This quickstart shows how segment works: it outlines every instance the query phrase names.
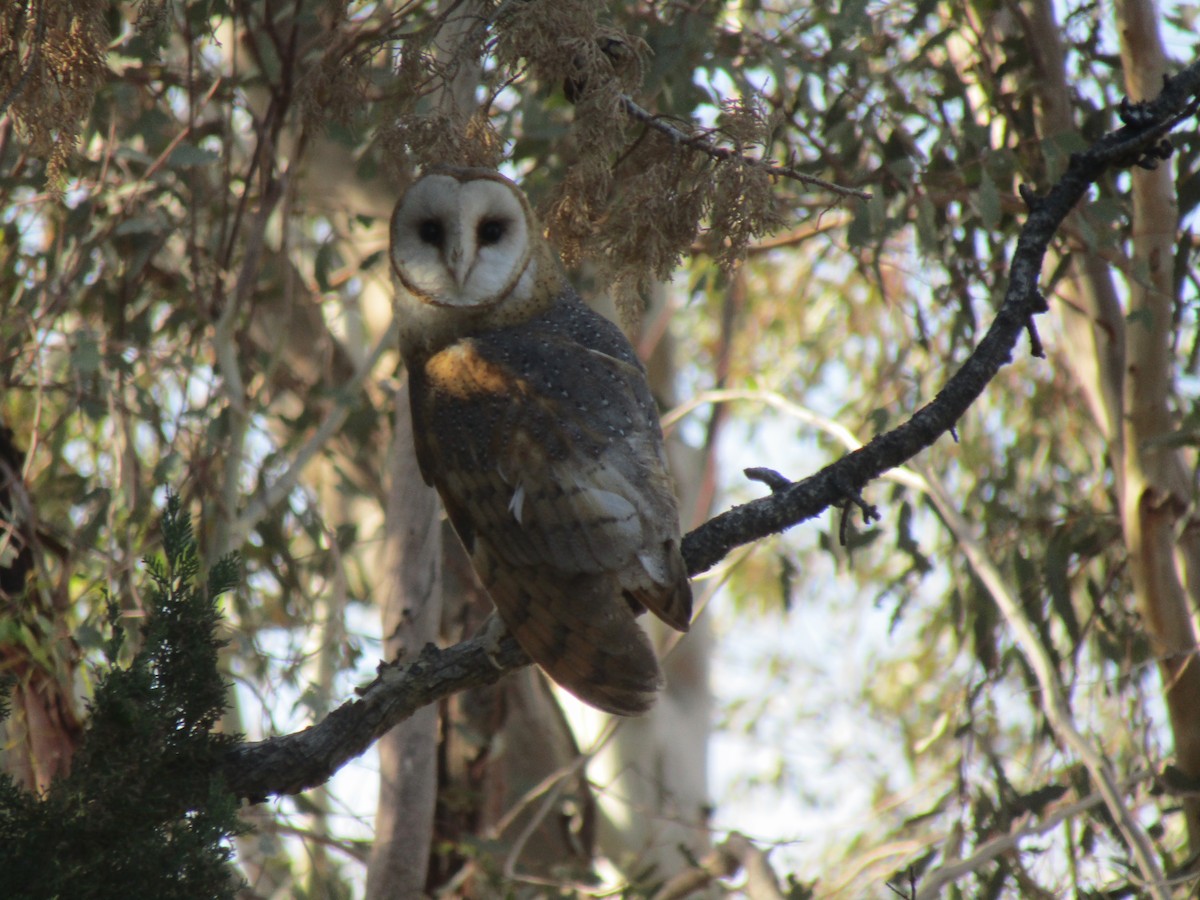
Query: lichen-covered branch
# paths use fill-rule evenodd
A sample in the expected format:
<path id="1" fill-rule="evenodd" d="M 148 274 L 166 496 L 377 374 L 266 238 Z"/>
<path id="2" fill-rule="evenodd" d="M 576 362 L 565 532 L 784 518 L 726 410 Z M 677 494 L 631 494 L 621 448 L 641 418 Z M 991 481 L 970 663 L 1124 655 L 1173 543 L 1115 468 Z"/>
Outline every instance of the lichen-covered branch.
<path id="1" fill-rule="evenodd" d="M 733 548 L 784 530 L 844 500 L 850 491 L 859 491 L 872 480 L 916 455 L 952 429 L 1002 366 L 1010 362 L 1017 340 L 1046 305 L 1037 285 L 1047 247 L 1061 222 L 1109 166 L 1146 164 L 1160 157 L 1164 136 L 1183 119 L 1194 114 L 1200 93 L 1200 63 L 1195 63 L 1167 83 L 1157 100 L 1130 108 L 1125 115 L 1126 125 L 1096 142 L 1088 151 L 1073 155 L 1067 172 L 1045 196 L 1025 195 L 1031 213 L 1018 239 L 1005 298 L 984 338 L 935 398 L 901 425 L 791 487 L 716 516 L 685 537 L 682 550 L 692 575 L 706 570 L 726 556 Z"/>
<path id="2" fill-rule="evenodd" d="M 496 649 L 479 636 L 443 650 L 427 644 L 415 661 L 404 665 L 380 664 L 377 679 L 359 690 L 359 698 L 343 704 L 318 723 L 299 732 L 241 745 L 232 750 L 226 762 L 226 783 L 239 797 L 260 801 L 271 795 L 295 794 L 324 783 L 348 761 L 360 755 L 384 733 L 426 705 L 468 688 L 492 684 L 513 670 L 530 663 L 511 635 L 505 635 Z"/>

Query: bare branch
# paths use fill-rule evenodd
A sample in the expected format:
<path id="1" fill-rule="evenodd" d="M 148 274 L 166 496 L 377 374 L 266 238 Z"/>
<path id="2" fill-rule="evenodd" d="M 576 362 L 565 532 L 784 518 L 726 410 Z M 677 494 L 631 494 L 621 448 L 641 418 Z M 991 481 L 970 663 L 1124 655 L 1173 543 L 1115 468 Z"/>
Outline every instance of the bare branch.
<path id="1" fill-rule="evenodd" d="M 1067 172 L 1044 197 L 1026 196 L 1032 210 L 1020 235 L 1010 268 L 1010 278 L 1005 298 L 984 338 L 935 398 L 897 428 L 877 436 L 868 444 L 782 492 L 734 508 L 710 520 L 685 537 L 682 552 L 692 574 L 705 571 L 736 547 L 784 530 L 846 499 L 843 487 L 858 489 L 932 445 L 941 435 L 950 432 L 998 371 L 1012 359 L 1013 348 L 1031 320 L 1045 306 L 1038 284 L 1047 247 L 1062 221 L 1109 166 L 1131 164 L 1156 148 L 1169 130 L 1194 113 L 1200 91 L 1200 65 L 1197 61 L 1168 82 L 1157 100 L 1141 106 L 1142 115 L 1096 142 L 1088 151 L 1073 155 Z"/>
<path id="2" fill-rule="evenodd" d="M 730 833 L 727 839 L 712 849 L 695 867 L 688 869 L 673 877 L 653 896 L 653 900 L 676 900 L 692 896 L 718 879 L 729 878 L 743 870 L 747 876 L 743 892 L 750 900 L 783 900 L 784 896 L 778 877 L 771 867 L 765 853 L 744 836 L 736 831 Z"/>
<path id="3" fill-rule="evenodd" d="M 622 105 L 630 116 L 665 135 L 675 143 L 698 150 L 718 161 L 737 159 L 746 164 L 762 169 L 775 176 L 792 179 L 842 196 L 868 200 L 872 198 L 871 193 L 858 189 L 845 187 L 799 171 L 793 168 L 746 156 L 733 148 L 719 146 L 699 135 L 688 134 L 661 117 L 649 112 L 626 95 L 621 95 Z"/>
<path id="4" fill-rule="evenodd" d="M 477 637 L 443 650 L 427 644 L 415 661 L 404 665 L 380 663 L 377 679 L 359 690 L 360 698 L 345 703 L 320 722 L 296 733 L 241 745 L 232 750 L 225 765 L 227 784 L 238 796 L 260 801 L 273 794 L 296 794 L 327 781 L 345 763 L 363 753 L 380 736 L 424 706 L 465 689 L 495 683 L 507 673 L 530 663 L 511 635 L 505 634 L 498 645 Z"/>
<path id="5" fill-rule="evenodd" d="M 1013 830 L 990 840 L 977 848 L 970 858 L 944 865 L 931 871 L 920 879 L 920 889 L 916 895 L 916 900 L 934 900 L 942 895 L 943 889 L 948 885 L 977 871 L 993 860 L 1019 847 L 1023 840 L 1050 832 L 1066 821 L 1103 804 L 1104 798 L 1101 793 L 1093 793 L 1077 801 L 1060 806 L 1035 823 L 1028 814 L 1017 821 Z M 1122 790 L 1131 790 L 1140 782 L 1147 780 L 1151 773 L 1144 773 L 1140 776 L 1127 779 L 1120 785 Z"/>

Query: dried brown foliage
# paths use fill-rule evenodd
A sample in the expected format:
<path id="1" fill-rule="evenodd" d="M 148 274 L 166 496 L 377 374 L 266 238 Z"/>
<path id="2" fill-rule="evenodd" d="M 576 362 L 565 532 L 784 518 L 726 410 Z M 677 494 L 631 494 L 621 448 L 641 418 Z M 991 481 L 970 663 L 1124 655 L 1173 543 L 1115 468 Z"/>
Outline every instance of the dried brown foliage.
<path id="1" fill-rule="evenodd" d="M 765 155 L 772 126 L 751 97 L 724 103 L 717 133 L 723 146 L 737 152 L 722 158 L 631 118 L 625 103 L 641 89 L 651 49 L 640 37 L 601 21 L 607 6 L 592 0 L 500 4 L 488 19 L 465 4 L 452 4 L 435 15 L 410 3 L 375 20 L 353 20 L 332 6 L 322 17 L 327 34 L 315 44 L 298 88 L 298 109 L 306 125 L 318 129 L 331 122 L 349 125 L 374 103 L 384 111 L 376 136 L 386 165 L 404 180 L 414 168 L 440 163 L 495 167 L 503 161 L 506 147 L 496 122 L 509 108 L 567 98 L 571 107 L 569 127 L 557 149 L 559 178 L 541 205 L 547 230 L 568 266 L 595 263 L 600 288 L 613 290 L 622 319 L 633 322 L 641 311 L 639 297 L 652 280 L 666 277 L 704 231 L 722 266 L 735 265 L 752 239 L 778 227 L 768 172 L 744 160 L 746 147 Z M 46 157 L 49 184 L 58 184 L 105 72 L 104 3 L 50 1 L 10 5 L 0 15 L 0 92 L 31 152 Z M 162 23 L 165 6 L 151 3 L 139 10 L 138 30 L 155 31 Z M 434 42 L 457 17 L 464 38 L 452 54 Z M 479 72 L 483 95 L 461 89 L 464 73 Z M 437 102 L 457 81 L 464 100 Z M 678 135 L 712 139 L 680 121 Z"/>
<path id="2" fill-rule="evenodd" d="M 502 5 L 494 21 L 480 23 L 480 35 L 491 29 L 495 38 L 485 45 L 470 40 L 456 58 L 444 59 L 428 44 L 435 29 L 426 29 L 402 41 L 394 91 L 396 115 L 380 134 L 387 158 L 402 169 L 439 162 L 492 166 L 502 161 L 505 146 L 493 123 L 498 103 L 532 104 L 563 94 L 573 108 L 569 127 L 556 151 L 561 174 L 541 207 L 548 234 L 569 267 L 593 262 L 600 289 L 612 291 L 621 318 L 629 324 L 639 318 L 642 295 L 652 280 L 666 278 L 704 231 L 722 266 L 736 266 L 751 240 L 778 227 L 782 220 L 776 211 L 768 171 L 743 160 L 747 147 L 766 151 L 772 125 L 753 98 L 733 99 L 724 104 L 717 134 L 737 152 L 722 159 L 646 126 L 630 116 L 625 103 L 640 91 L 650 51 L 643 39 L 600 21 L 606 5 L 588 0 L 563 3 L 523 3 Z M 472 111 L 428 103 L 428 97 L 483 52 L 486 56 L 484 80 L 491 95 Z M 679 123 L 679 134 L 694 135 L 691 123 Z"/>
<path id="3" fill-rule="evenodd" d="M 36 4 L 31 2 L 6 4 L 0 12 L 0 113 L 10 113 L 32 153 L 46 158 L 47 182 L 53 187 L 57 186 L 106 71 L 105 56 L 107 33 L 103 20 L 108 5 L 100 0 L 47 0 Z"/>

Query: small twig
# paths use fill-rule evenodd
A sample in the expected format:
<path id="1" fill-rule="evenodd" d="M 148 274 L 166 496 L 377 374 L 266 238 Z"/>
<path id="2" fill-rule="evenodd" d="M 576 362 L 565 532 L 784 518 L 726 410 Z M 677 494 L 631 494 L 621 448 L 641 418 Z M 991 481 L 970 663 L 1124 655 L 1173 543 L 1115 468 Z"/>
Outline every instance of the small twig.
<path id="1" fill-rule="evenodd" d="M 752 257 L 777 249 L 795 246 L 816 236 L 847 227 L 852 219 L 851 215 L 819 215 L 815 222 L 808 222 L 787 232 L 769 237 L 750 245 L 746 249 L 747 256 Z M 693 243 L 690 252 L 694 255 L 713 254 L 713 247 L 703 239 Z"/>
<path id="2" fill-rule="evenodd" d="M 862 511 L 864 524 L 868 525 L 873 521 L 881 519 L 881 515 L 876 507 L 866 502 L 857 488 L 847 481 L 841 479 L 837 486 L 844 499 L 839 505 L 842 512 L 839 525 L 839 544 L 846 547 L 851 506 L 856 506 Z"/>
<path id="3" fill-rule="evenodd" d="M 1056 737 L 1080 759 L 1095 784 L 1144 881 L 1145 896 L 1165 900 L 1168 895 L 1162 870 L 1151 838 L 1125 800 L 1123 784 L 1118 778 L 1112 762 L 1079 728 L 1054 661 L 1042 642 L 1011 585 L 994 564 L 942 484 L 925 471 L 926 493 L 951 532 L 973 571 L 1007 622 L 1014 641 L 1022 652 L 1040 687 L 1039 705 Z"/>
<path id="4" fill-rule="evenodd" d="M 801 172 L 794 168 L 747 156 L 732 148 L 718 146 L 700 135 L 688 134 L 657 115 L 643 108 L 627 95 L 621 94 L 620 98 L 626 112 L 632 117 L 665 135 L 675 143 L 698 150 L 718 161 L 736 159 L 745 164 L 762 169 L 775 176 L 788 178 L 844 196 L 867 200 L 871 199 L 873 195 L 866 191 L 847 187 Z"/>
<path id="5" fill-rule="evenodd" d="M 888 881 L 886 885 L 895 895 L 903 900 L 915 900 L 916 896 L 916 874 L 911 865 L 905 874 L 908 883 L 902 887 L 897 887 L 892 881 Z"/>
<path id="6" fill-rule="evenodd" d="M 36 15 L 35 35 L 27 64 L 19 77 L 13 84 L 6 96 L 0 102 L 0 116 L 6 115 L 9 108 L 19 97 L 24 90 L 31 75 L 38 64 L 45 33 L 47 16 L 44 10 L 38 8 L 32 3 L 29 10 Z"/>
<path id="7" fill-rule="evenodd" d="M 761 482 L 768 486 L 772 493 L 776 493 L 785 490 L 792 485 L 792 481 L 773 469 L 762 467 L 751 467 L 743 470 L 745 476 L 751 480 Z"/>
<path id="8" fill-rule="evenodd" d="M 653 896 L 653 900 L 680 900 L 693 895 L 718 879 L 733 877 L 740 869 L 745 871 L 747 878 L 742 893 L 751 900 L 785 900 L 778 877 L 771 867 L 765 853 L 739 832 L 731 832 L 726 840 L 709 851 L 697 865 L 672 877 Z"/>
<path id="9" fill-rule="evenodd" d="M 843 485 L 842 488 L 847 499 L 845 506 L 848 509 L 851 504 L 858 507 L 862 511 L 864 524 L 869 524 L 882 518 L 877 508 L 873 505 L 866 502 L 859 491 L 848 485 Z"/>
<path id="10" fill-rule="evenodd" d="M 1031 301 L 1031 314 L 1028 318 L 1025 326 L 1030 342 L 1030 352 L 1033 357 L 1045 359 L 1045 351 L 1038 332 L 1034 316 L 1048 311 L 1049 305 L 1043 294 L 1039 291 Z"/>
<path id="11" fill-rule="evenodd" d="M 915 895 L 916 900 L 935 900 L 941 896 L 946 886 L 977 871 L 995 859 L 1019 847 L 1022 841 L 1050 832 L 1064 822 L 1105 803 L 1105 797 L 1099 792 L 1095 792 L 1079 800 L 1056 808 L 1039 821 L 1033 823 L 1028 815 L 1017 820 L 1012 831 L 998 836 L 975 848 L 975 852 L 967 859 L 947 863 L 927 873 L 920 879 L 919 890 Z M 1147 772 L 1124 780 L 1121 785 L 1121 790 L 1130 790 L 1149 777 L 1151 773 Z"/>
<path id="12" fill-rule="evenodd" d="M 1035 320 L 1031 317 L 1027 320 L 1026 327 L 1026 331 L 1029 337 L 1030 343 L 1030 353 L 1033 357 L 1044 359 L 1046 356 L 1044 348 L 1037 330 Z"/>

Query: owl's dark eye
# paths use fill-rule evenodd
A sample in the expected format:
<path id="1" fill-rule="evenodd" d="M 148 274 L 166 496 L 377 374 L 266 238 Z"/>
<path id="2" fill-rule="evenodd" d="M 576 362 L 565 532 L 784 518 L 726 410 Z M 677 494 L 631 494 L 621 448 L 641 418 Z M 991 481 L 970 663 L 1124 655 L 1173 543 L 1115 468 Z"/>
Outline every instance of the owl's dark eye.
<path id="1" fill-rule="evenodd" d="M 435 247 L 441 247 L 444 240 L 444 229 L 440 221 L 433 219 L 425 219 L 419 223 L 417 231 L 421 241 Z"/>
<path id="2" fill-rule="evenodd" d="M 480 245 L 487 246 L 496 244 L 503 238 L 508 223 L 502 219 L 484 219 L 479 224 L 477 230 L 477 239 Z"/>

